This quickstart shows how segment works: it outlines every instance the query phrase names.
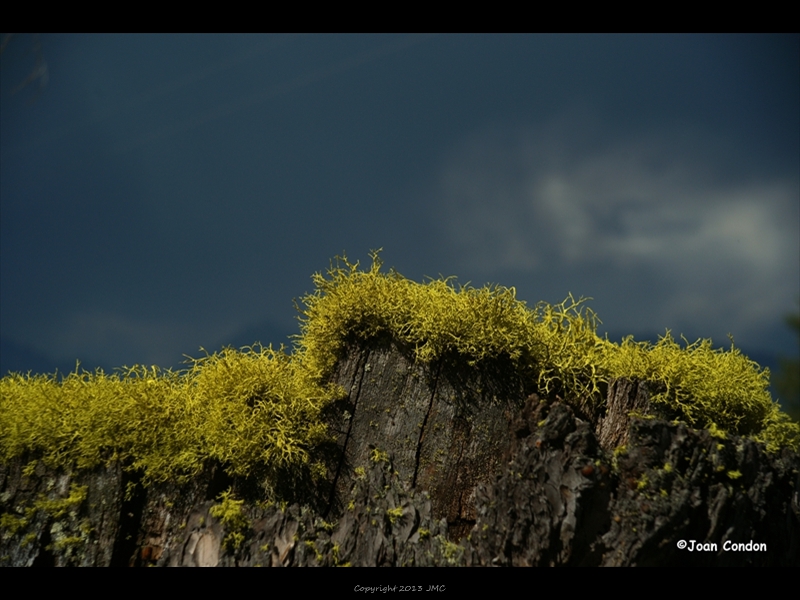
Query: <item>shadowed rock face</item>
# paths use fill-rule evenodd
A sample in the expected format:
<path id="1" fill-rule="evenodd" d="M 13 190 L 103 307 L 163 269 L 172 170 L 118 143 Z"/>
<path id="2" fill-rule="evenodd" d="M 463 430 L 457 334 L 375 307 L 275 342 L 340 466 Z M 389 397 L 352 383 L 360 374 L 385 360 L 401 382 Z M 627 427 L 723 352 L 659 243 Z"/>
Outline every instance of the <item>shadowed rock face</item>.
<path id="1" fill-rule="evenodd" d="M 753 441 L 732 436 L 724 439 L 660 419 L 631 419 L 627 413 L 654 414 L 645 382 L 619 380 L 609 386 L 606 412 L 585 412 L 556 398 L 539 398 L 503 363 L 473 369 L 446 360 L 427 368 L 412 362 L 410 351 L 380 340 L 370 345 L 350 346 L 333 376 L 349 395 L 327 415 L 337 440 L 328 456 L 329 480 L 308 491 L 307 502 L 264 507 L 255 480 L 231 479 L 214 463 L 187 484 L 162 483 L 143 488 L 117 464 L 87 472 L 54 471 L 39 464 L 33 473 L 23 474 L 28 456 L 0 466 L 0 565 L 160 565 L 164 566 L 459 565 L 779 565 L 800 566 L 800 458 L 789 450 L 772 457 Z M 221 510 L 220 492 L 230 487 L 243 502 Z"/>

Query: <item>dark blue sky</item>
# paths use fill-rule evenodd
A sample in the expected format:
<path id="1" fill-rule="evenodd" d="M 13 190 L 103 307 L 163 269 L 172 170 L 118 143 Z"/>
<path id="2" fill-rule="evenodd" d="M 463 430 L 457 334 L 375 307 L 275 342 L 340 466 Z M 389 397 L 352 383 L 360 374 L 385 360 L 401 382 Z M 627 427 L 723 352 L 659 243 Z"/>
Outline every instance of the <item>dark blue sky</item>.
<path id="1" fill-rule="evenodd" d="M 292 300 L 312 291 L 310 276 L 342 252 L 369 265 L 368 250 L 383 247 L 384 264 L 419 282 L 424 276 L 455 275 L 463 282 L 511 285 L 528 304 L 587 295 L 612 339 L 628 333 L 651 340 L 666 330 L 727 345 L 727 334 L 754 357 L 797 354 L 797 339 L 782 322 L 800 298 L 800 36 L 717 35 L 351 36 L 19 35 L 6 40 L 0 73 L 0 318 L 3 369 L 49 369 L 81 361 L 87 367 L 141 363 L 178 367 L 183 355 L 261 341 L 279 343 L 298 329 Z"/>

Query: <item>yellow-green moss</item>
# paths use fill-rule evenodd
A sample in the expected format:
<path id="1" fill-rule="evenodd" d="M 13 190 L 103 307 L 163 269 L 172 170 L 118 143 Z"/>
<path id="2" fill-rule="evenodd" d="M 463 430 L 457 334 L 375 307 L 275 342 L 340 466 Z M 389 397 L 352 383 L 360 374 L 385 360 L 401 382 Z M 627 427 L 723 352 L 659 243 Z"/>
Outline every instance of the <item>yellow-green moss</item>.
<path id="1" fill-rule="evenodd" d="M 374 462 L 389 462 L 389 457 L 387 452 L 379 450 L 378 448 L 373 448 L 370 453 L 370 459 Z"/>
<path id="2" fill-rule="evenodd" d="M 211 507 L 210 512 L 211 516 L 220 521 L 226 528 L 229 531 L 223 540 L 223 546 L 234 550 L 238 550 L 245 538 L 244 532 L 250 527 L 250 523 L 247 518 L 243 513 L 242 508 L 244 501 L 234 499 L 231 491 L 229 488 L 219 496 L 220 504 Z"/>
<path id="3" fill-rule="evenodd" d="M 678 413 L 691 427 L 712 428 L 716 435 L 731 433 L 751 436 L 767 445 L 769 452 L 784 446 L 800 448 L 800 426 L 791 422 L 768 393 L 769 371 L 761 368 L 732 345 L 729 350 L 713 349 L 711 340 L 704 339 L 682 346 L 673 340 L 669 331 L 655 344 L 634 341 L 630 336 L 617 345 L 596 335 L 597 315 L 570 296 L 558 305 L 539 303 L 533 310 L 515 298 L 515 288 L 454 286 L 450 277 L 421 284 L 407 280 L 393 270 L 381 274 L 378 253 L 372 253 L 372 265 L 367 272 L 343 258 L 332 264 L 327 276 L 315 275 L 316 292 L 304 298 L 298 347 L 310 369 L 321 376 L 329 374 L 348 341 L 373 338 L 385 334 L 414 348 L 417 359 L 426 363 L 446 355 L 457 355 L 470 365 L 501 356 L 511 359 L 520 373 L 535 380 L 540 391 L 547 393 L 559 388 L 569 390 L 572 396 L 602 403 L 601 386 L 621 377 L 644 379 L 656 383 L 653 403 L 663 403 Z"/>
<path id="4" fill-rule="evenodd" d="M 216 354 L 194 360 L 191 367 L 179 373 L 136 366 L 113 374 L 73 372 L 59 382 L 54 375 L 10 375 L 0 379 L 0 460 L 6 461 L 27 451 L 40 454 L 46 464 L 87 468 L 118 459 L 130 469 L 143 470 L 146 484 L 153 480 L 184 479 L 198 472 L 208 458 L 219 459 L 232 474 L 244 474 L 259 466 L 273 472 L 279 469 L 309 463 L 310 451 L 326 438 L 326 429 L 318 418 L 320 409 L 341 392 L 330 386 L 323 386 L 312 380 L 301 364 L 283 351 L 259 346 L 238 351 L 227 348 Z"/>
<path id="5" fill-rule="evenodd" d="M 213 506 L 209 511 L 211 515 L 229 528 L 239 529 L 248 527 L 249 523 L 242 512 L 243 500 L 235 500 L 230 489 L 229 489 L 219 495 L 220 504 Z"/>
<path id="6" fill-rule="evenodd" d="M 464 553 L 464 547 L 448 540 L 443 535 L 439 535 L 434 538 L 434 541 L 438 543 L 442 555 L 448 564 L 454 566 L 461 564 Z"/>
<path id="7" fill-rule="evenodd" d="M 785 446 L 800 448 L 800 430 L 769 396 L 769 372 L 743 356 L 732 344 L 729 350 L 713 349 L 710 339 L 679 345 L 668 332 L 655 344 L 634 341 L 629 336 L 618 345 L 596 335 L 597 316 L 571 295 L 561 304 L 538 303 L 533 309 L 517 299 L 514 288 L 457 286 L 451 277 L 416 284 L 392 270 L 383 274 L 377 252 L 372 254 L 372 266 L 364 272 L 344 257 L 332 264 L 326 275 L 314 274 L 315 291 L 301 300 L 300 334 L 291 353 L 258 346 L 236 350 L 229 348 L 191 361 L 187 369 L 176 372 L 138 366 L 120 369 L 115 374 L 74 372 L 59 381 L 55 375 L 8 375 L 0 379 L 0 460 L 5 461 L 29 452 L 51 465 L 87 468 L 115 460 L 144 473 L 144 482 L 191 477 L 209 459 L 221 460 L 230 474 L 249 474 L 255 469 L 274 475 L 281 469 L 303 467 L 318 475 L 323 471 L 313 461 L 314 449 L 328 437 L 319 412 L 342 391 L 325 384 L 347 344 L 386 335 L 413 349 L 416 359 L 424 364 L 446 356 L 470 365 L 500 359 L 511 363 L 523 379 L 545 395 L 558 392 L 599 406 L 604 400 L 600 392 L 613 378 L 632 377 L 657 383 L 653 401 L 668 406 L 692 427 L 709 428 L 717 435 L 729 433 L 751 436 L 774 452 Z"/>
<path id="8" fill-rule="evenodd" d="M 516 289 L 497 286 L 477 289 L 466 285 L 456 288 L 451 278 L 430 281 L 424 284 L 412 282 L 393 270 L 386 274 L 380 272 L 381 262 L 376 253 L 372 253 L 373 264 L 368 271 L 358 271 L 358 264 L 341 257 L 328 271 L 328 278 L 320 274 L 313 275 L 316 291 L 302 299 L 301 335 L 297 336 L 297 347 L 310 371 L 322 378 L 331 372 L 348 341 L 373 338 L 385 334 L 413 347 L 417 361 L 429 362 L 446 355 L 459 355 L 467 364 L 474 365 L 484 360 L 504 356 L 513 361 L 517 367 L 535 378 L 542 389 L 548 392 L 559 384 L 569 386 L 577 395 L 598 391 L 593 357 L 602 349 L 601 341 L 595 334 L 597 319 L 593 312 L 581 306 L 584 300 L 575 301 L 572 297 L 557 305 L 542 303 L 532 310 L 516 298 Z"/>
<path id="9" fill-rule="evenodd" d="M 318 550 L 313 540 L 306 540 L 305 543 L 306 547 L 313 551 L 315 555 L 317 562 L 321 564 L 323 563 L 325 557 L 323 553 Z"/>
<path id="10" fill-rule="evenodd" d="M 75 512 L 82 503 L 86 499 L 88 488 L 87 486 L 79 486 L 73 483 L 70 488 L 70 493 L 68 497 L 59 499 L 51 500 L 41 496 L 34 504 L 34 509 L 42 511 L 56 519 L 63 517 L 68 512 Z"/>
<path id="11" fill-rule="evenodd" d="M 24 517 L 7 513 L 0 516 L 0 533 L 6 539 L 26 529 L 38 513 L 43 513 L 53 520 L 50 526 L 50 534 L 53 542 L 48 546 L 48 550 L 55 550 L 69 556 L 77 549 L 87 542 L 92 531 L 91 522 L 86 518 L 78 522 L 77 518 L 79 509 L 87 497 L 87 487 L 74 484 L 70 485 L 70 492 L 67 497 L 51 499 L 42 493 L 30 506 L 19 506 L 14 509 L 19 513 L 24 513 Z M 36 532 L 29 532 L 20 539 L 20 544 L 24 547 L 34 542 L 38 536 Z"/>
<path id="12" fill-rule="evenodd" d="M 728 432 L 744 435 L 756 435 L 772 424 L 772 434 L 767 436 L 779 444 L 797 445 L 800 440 L 800 427 L 786 428 L 778 404 L 772 401 L 769 391 L 769 371 L 750 360 L 731 344 L 730 350 L 714 349 L 711 340 L 705 339 L 681 347 L 668 332 L 654 345 L 646 342 L 634 342 L 630 336 L 618 346 L 607 341 L 597 367 L 605 380 L 621 377 L 633 377 L 661 384 L 663 390 L 652 397 L 653 403 L 662 403 L 679 412 L 690 426 L 711 429 L 714 436 L 723 437 Z"/>
<path id="13" fill-rule="evenodd" d="M 395 507 L 395 508 L 387 510 L 387 515 L 389 519 L 392 524 L 396 523 L 396 521 L 402 517 L 403 511 L 402 507 Z"/>
<path id="14" fill-rule="evenodd" d="M 15 535 L 19 529 L 23 529 L 27 526 L 29 521 L 24 517 L 20 517 L 9 513 L 0 514 L 0 532 L 4 537 L 8 536 L 9 537 Z"/>

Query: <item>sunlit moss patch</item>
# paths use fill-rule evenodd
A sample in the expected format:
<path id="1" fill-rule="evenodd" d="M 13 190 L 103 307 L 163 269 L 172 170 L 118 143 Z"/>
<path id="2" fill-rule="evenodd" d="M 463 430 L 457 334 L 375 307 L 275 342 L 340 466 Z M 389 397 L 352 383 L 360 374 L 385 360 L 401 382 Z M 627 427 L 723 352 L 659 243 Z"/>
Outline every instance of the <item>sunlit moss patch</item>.
<path id="1" fill-rule="evenodd" d="M 11 374 L 0 379 L 0 461 L 30 452 L 48 464 L 89 468 L 112 460 L 143 473 L 145 482 L 191 477 L 210 459 L 220 460 L 230 474 L 271 473 L 306 465 L 315 473 L 314 452 L 329 437 L 320 417 L 322 409 L 343 392 L 327 382 L 348 343 L 388 336 L 413 350 L 416 360 L 426 363 L 453 356 L 472 367 L 501 357 L 544 395 L 564 391 L 599 407 L 604 400 L 601 390 L 616 377 L 634 377 L 658 383 L 653 401 L 667 406 L 691 426 L 753 437 L 771 451 L 800 446 L 800 427 L 780 411 L 768 392 L 769 373 L 735 349 L 713 349 L 710 339 L 679 345 L 668 332 L 655 344 L 624 339 L 619 345 L 597 336 L 598 317 L 580 300 L 571 297 L 556 305 L 541 303 L 532 308 L 516 298 L 515 288 L 457 286 L 452 278 L 413 283 L 393 270 L 383 273 L 377 253 L 372 254 L 372 266 L 364 272 L 345 258 L 337 259 L 326 274 L 314 274 L 315 291 L 300 300 L 300 330 L 293 351 L 255 346 L 237 350 L 230 348 L 190 361 L 189 368 L 176 372 L 138 366 L 120 369 L 115 374 L 75 372 L 59 380 L 56 376 Z"/>

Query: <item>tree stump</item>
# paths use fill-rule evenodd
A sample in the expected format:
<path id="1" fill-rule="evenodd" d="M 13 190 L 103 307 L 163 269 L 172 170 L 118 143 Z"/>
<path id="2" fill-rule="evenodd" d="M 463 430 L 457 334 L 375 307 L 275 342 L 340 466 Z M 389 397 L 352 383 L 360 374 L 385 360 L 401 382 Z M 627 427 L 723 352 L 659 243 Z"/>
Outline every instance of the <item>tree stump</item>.
<path id="1" fill-rule="evenodd" d="M 430 493 L 434 518 L 446 518 L 452 536 L 459 538 L 466 534 L 476 520 L 475 493 L 480 483 L 490 483 L 498 470 L 500 457 L 506 455 L 511 441 L 510 425 L 523 404 L 524 386 L 508 361 L 498 360 L 496 364 L 471 367 L 454 357 L 426 365 L 415 362 L 412 348 L 402 347 L 389 338 L 350 344 L 338 365 L 332 380 L 346 390 L 348 397 L 332 414 L 329 423 L 341 450 L 341 456 L 332 473 L 334 491 L 328 510 L 341 515 L 341 500 L 352 486 L 357 469 L 390 456 L 403 484 Z"/>
<path id="2" fill-rule="evenodd" d="M 600 417 L 596 430 L 601 447 L 608 451 L 612 451 L 617 447 L 627 443 L 630 423 L 629 413 L 635 411 L 645 415 L 650 407 L 649 392 L 646 382 L 637 380 L 617 379 L 609 384 L 608 389 L 605 415 Z"/>

